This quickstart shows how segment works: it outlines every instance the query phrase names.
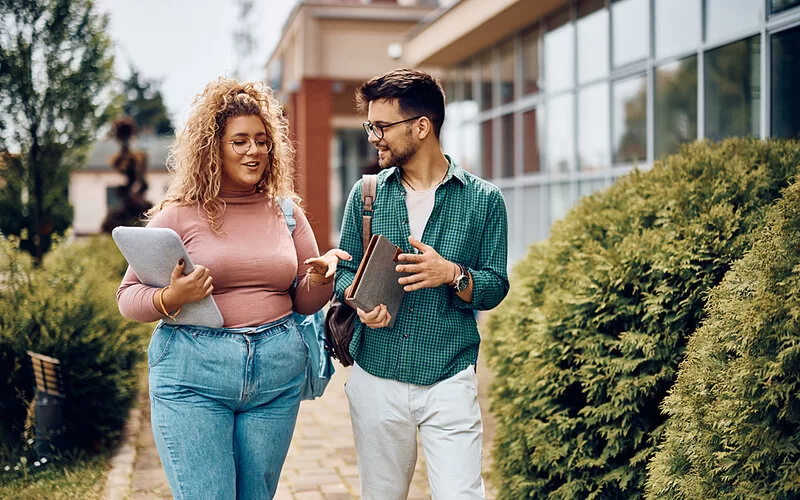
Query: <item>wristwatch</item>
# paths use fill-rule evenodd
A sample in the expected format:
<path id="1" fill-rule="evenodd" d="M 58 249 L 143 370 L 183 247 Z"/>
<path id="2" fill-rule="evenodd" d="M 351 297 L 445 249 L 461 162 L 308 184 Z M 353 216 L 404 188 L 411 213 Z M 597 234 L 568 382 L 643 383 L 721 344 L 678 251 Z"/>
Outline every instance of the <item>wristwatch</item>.
<path id="1" fill-rule="evenodd" d="M 453 287 L 456 292 L 461 292 L 468 287 L 470 278 L 467 269 L 462 264 L 457 264 L 459 268 L 459 274 L 456 278 L 455 283 Z"/>

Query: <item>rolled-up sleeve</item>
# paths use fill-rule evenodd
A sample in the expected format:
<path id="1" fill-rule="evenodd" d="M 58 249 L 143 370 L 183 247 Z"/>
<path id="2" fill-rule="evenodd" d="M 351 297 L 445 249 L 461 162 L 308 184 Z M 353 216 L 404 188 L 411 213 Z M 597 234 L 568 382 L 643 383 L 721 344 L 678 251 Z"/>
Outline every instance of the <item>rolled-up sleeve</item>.
<path id="1" fill-rule="evenodd" d="M 362 181 L 358 180 L 354 186 L 347 201 L 343 217 L 339 248 L 349 253 L 353 258 L 349 261 L 340 261 L 337 269 L 334 288 L 336 297 L 343 302 L 345 288 L 350 286 L 355 279 L 355 275 L 364 252 L 362 238 L 362 208 L 361 197 Z"/>

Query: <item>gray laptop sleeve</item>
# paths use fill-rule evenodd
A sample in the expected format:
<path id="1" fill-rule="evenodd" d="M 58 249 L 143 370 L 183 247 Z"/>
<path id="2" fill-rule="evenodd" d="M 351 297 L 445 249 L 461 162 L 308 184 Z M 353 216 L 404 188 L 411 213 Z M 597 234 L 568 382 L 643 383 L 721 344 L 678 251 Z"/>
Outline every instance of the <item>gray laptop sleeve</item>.
<path id="1" fill-rule="evenodd" d="M 112 231 L 112 238 L 138 278 L 143 284 L 159 287 L 169 286 L 171 274 L 180 257 L 185 260 L 184 274 L 190 274 L 194 267 L 186 249 L 176 232 L 167 228 L 152 228 L 119 226 Z M 185 304 L 175 320 L 166 317 L 163 322 L 170 324 L 196 325 L 217 328 L 223 327 L 223 318 L 212 296 L 209 296 L 198 302 Z"/>

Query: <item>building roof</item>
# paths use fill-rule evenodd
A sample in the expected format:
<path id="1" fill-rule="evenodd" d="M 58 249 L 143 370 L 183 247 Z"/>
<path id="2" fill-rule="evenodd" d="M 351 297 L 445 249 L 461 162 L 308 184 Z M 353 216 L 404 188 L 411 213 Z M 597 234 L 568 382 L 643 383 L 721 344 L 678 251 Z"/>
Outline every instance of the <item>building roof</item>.
<path id="1" fill-rule="evenodd" d="M 132 149 L 137 150 L 142 150 L 148 154 L 148 170 L 153 171 L 166 171 L 166 161 L 169 149 L 174 140 L 173 136 L 152 136 L 146 136 L 138 137 L 132 141 Z M 108 138 L 97 141 L 90 152 L 86 166 L 79 170 L 89 170 L 93 171 L 112 170 L 109 163 L 111 159 L 120 149 L 120 143 L 113 139 Z"/>

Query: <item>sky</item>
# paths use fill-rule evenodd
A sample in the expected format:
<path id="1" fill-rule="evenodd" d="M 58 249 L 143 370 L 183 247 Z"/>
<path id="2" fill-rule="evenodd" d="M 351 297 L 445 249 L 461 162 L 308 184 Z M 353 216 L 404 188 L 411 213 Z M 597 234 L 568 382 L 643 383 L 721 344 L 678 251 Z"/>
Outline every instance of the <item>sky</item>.
<path id="1" fill-rule="evenodd" d="M 115 44 L 115 69 L 119 77 L 126 78 L 130 73 L 129 67 L 133 65 L 145 79 L 158 81 L 173 123 L 178 128 L 184 123 L 194 96 L 203 90 L 206 84 L 220 76 L 233 77 L 241 59 L 235 49 L 234 32 L 242 27 L 252 33 L 256 46 L 252 58 L 242 63 L 242 79 L 264 79 L 264 65 L 278 41 L 284 24 L 297 0 L 255 0 L 254 9 L 245 21 L 239 19 L 239 8 L 236 0 L 96 0 L 97 10 L 110 15 L 109 33 Z"/>

